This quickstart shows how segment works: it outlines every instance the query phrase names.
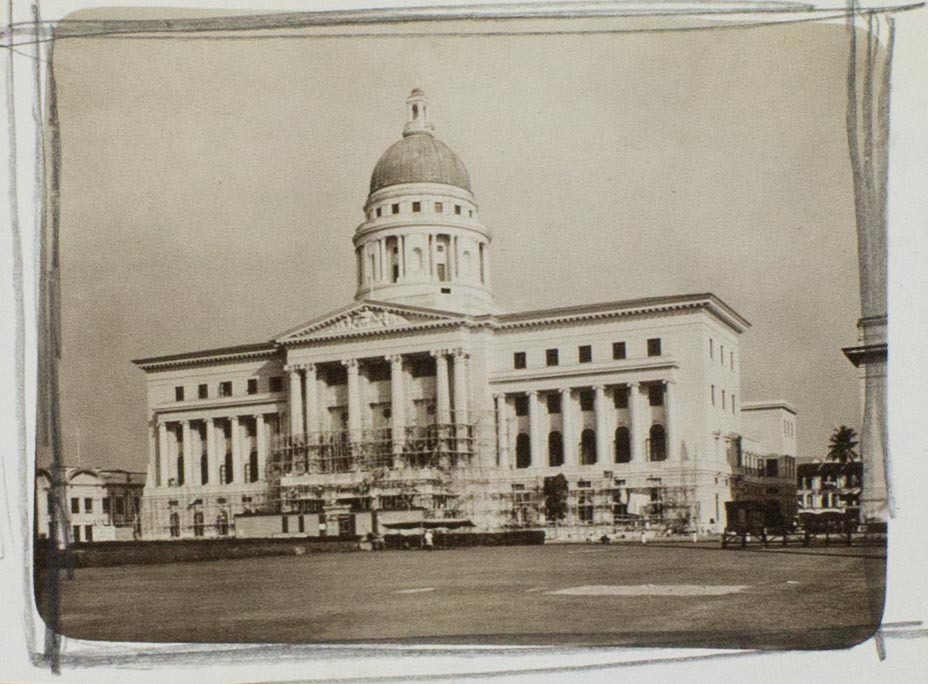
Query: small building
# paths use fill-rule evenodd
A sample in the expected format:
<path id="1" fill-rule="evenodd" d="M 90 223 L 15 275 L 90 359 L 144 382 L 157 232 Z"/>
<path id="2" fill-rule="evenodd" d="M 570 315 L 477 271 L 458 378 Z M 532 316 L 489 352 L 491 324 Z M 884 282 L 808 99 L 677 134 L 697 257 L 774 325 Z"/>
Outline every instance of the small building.
<path id="1" fill-rule="evenodd" d="M 863 479 L 863 463 L 859 461 L 845 463 L 816 461 L 811 463 L 800 464 L 798 468 L 797 504 L 800 512 L 823 512 L 827 511 L 845 513 L 855 517 L 859 516 Z"/>
<path id="2" fill-rule="evenodd" d="M 57 519 L 60 525 L 64 520 L 64 527 L 55 534 L 61 544 L 66 540 L 71 543 L 80 542 L 129 541 L 141 537 L 141 499 L 145 483 L 145 473 L 114 469 L 103 469 L 76 467 L 61 468 L 61 514 Z M 55 480 L 54 469 L 39 469 L 36 474 L 36 539 L 48 539 L 52 533 L 51 525 L 54 508 L 53 488 Z"/>

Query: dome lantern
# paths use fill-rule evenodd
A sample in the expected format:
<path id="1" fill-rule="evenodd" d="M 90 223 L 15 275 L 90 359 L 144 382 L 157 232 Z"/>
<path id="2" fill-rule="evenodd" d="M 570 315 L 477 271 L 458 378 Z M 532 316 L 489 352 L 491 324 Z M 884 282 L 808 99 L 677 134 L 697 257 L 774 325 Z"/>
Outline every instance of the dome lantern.
<path id="1" fill-rule="evenodd" d="M 403 137 L 418 133 L 422 133 L 431 135 L 434 128 L 429 122 L 428 117 L 428 102 L 422 90 L 414 88 L 406 101 L 407 109 L 407 121 L 403 130 Z"/>

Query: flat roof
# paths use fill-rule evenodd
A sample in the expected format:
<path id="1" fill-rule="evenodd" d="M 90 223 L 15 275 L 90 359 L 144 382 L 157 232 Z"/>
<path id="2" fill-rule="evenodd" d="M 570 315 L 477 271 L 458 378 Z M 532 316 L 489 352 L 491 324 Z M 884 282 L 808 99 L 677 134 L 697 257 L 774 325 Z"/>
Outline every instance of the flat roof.
<path id="1" fill-rule="evenodd" d="M 789 402 L 785 400 L 770 400 L 766 401 L 746 401 L 741 403 L 741 411 L 757 411 L 777 409 L 785 410 L 795 415 L 799 415 L 797 409 Z"/>

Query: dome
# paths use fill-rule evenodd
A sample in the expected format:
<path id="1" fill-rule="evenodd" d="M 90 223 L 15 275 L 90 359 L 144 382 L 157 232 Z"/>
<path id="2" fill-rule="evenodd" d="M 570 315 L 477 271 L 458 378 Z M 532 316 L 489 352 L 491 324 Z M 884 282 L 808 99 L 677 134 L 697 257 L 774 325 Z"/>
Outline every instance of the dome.
<path id="1" fill-rule="evenodd" d="M 388 186 L 404 183 L 421 182 L 441 183 L 455 186 L 470 191 L 470 180 L 466 169 L 460 158 L 446 145 L 427 131 L 409 134 L 388 148 L 377 163 L 371 176 L 370 187 L 371 193 Z"/>

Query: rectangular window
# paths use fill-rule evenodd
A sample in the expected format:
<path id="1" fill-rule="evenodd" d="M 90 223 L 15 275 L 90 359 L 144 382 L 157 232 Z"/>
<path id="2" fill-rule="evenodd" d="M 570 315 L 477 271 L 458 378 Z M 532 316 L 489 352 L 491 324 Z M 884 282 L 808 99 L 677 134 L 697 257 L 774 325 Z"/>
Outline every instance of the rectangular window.
<path id="1" fill-rule="evenodd" d="M 228 397 L 232 396 L 232 382 L 230 381 L 219 382 L 219 397 Z"/>
<path id="2" fill-rule="evenodd" d="M 175 389 L 175 401 L 184 401 L 184 386 L 176 386 Z"/>
<path id="3" fill-rule="evenodd" d="M 269 388 L 271 392 L 279 392 L 283 391 L 283 376 L 272 376 L 269 380 Z"/>
<path id="4" fill-rule="evenodd" d="M 558 349 L 547 349 L 546 352 L 546 366 L 556 366 L 559 364 L 558 353 Z"/>
<path id="5" fill-rule="evenodd" d="M 526 352 L 515 352 L 513 358 L 514 369 L 522 369 L 526 368 Z"/>
<path id="6" fill-rule="evenodd" d="M 462 209 L 460 205 L 455 205 L 454 209 L 454 213 L 457 215 L 460 215 L 462 211 Z"/>
<path id="7" fill-rule="evenodd" d="M 441 202 L 435 202 L 434 207 L 434 209 L 435 213 L 443 213 L 443 203 Z"/>
<path id="8" fill-rule="evenodd" d="M 86 525 L 84 529 L 85 535 L 85 542 L 93 542 L 93 527 L 90 525 Z"/>
<path id="9" fill-rule="evenodd" d="M 72 528 L 72 534 L 74 542 L 80 542 L 81 540 L 80 526 L 75 524 Z"/>
<path id="10" fill-rule="evenodd" d="M 578 359 L 579 363 L 588 363 L 592 361 L 592 353 L 590 345 L 583 345 L 578 347 Z"/>
<path id="11" fill-rule="evenodd" d="M 614 408 L 624 409 L 628 408 L 628 388 L 624 386 L 614 388 L 613 392 Z"/>
<path id="12" fill-rule="evenodd" d="M 395 203 L 391 205 L 391 210 L 392 214 L 398 214 L 400 209 L 400 205 L 397 203 Z"/>
<path id="13" fill-rule="evenodd" d="M 249 395 L 258 394 L 258 381 L 255 377 L 247 380 L 247 392 Z"/>
<path id="14" fill-rule="evenodd" d="M 298 529 L 299 533 L 305 533 L 305 520 L 303 515 L 300 515 L 298 519 Z"/>
<path id="15" fill-rule="evenodd" d="M 198 384 L 198 399 L 208 399 L 208 384 Z"/>
<path id="16" fill-rule="evenodd" d="M 378 218 L 382 216 L 382 209 L 381 207 L 377 207 L 376 210 L 376 215 Z"/>
<path id="17" fill-rule="evenodd" d="M 468 216 L 472 218 L 473 216 L 473 211 L 474 210 L 470 209 L 468 211 Z"/>
<path id="18" fill-rule="evenodd" d="M 289 519 L 287 515 L 283 515 L 281 519 L 281 531 L 285 534 L 289 533 Z"/>
<path id="19" fill-rule="evenodd" d="M 663 384 L 658 383 L 648 385 L 649 406 L 659 406 L 663 405 Z"/>
<path id="20" fill-rule="evenodd" d="M 80 513 L 80 501 L 78 497 L 72 497 L 71 500 L 71 506 L 70 506 L 72 514 L 76 514 Z"/>
<path id="21" fill-rule="evenodd" d="M 594 411 L 594 403 L 595 395 L 593 391 L 585 390 L 579 393 L 580 401 L 581 411 Z"/>
<path id="22" fill-rule="evenodd" d="M 617 360 L 626 359 L 626 342 L 614 342 L 612 347 L 613 349 L 613 359 Z"/>
<path id="23" fill-rule="evenodd" d="M 517 416 L 528 416 L 528 411 L 529 397 L 526 395 L 516 395 L 515 400 L 515 411 Z"/>
<path id="24" fill-rule="evenodd" d="M 110 514 L 110 498 L 105 496 L 102 500 L 102 510 L 103 514 L 108 515 Z"/>
<path id="25" fill-rule="evenodd" d="M 652 338 L 647 340 L 647 350 L 648 356 L 660 356 L 662 352 L 661 351 L 661 338 Z"/>
<path id="26" fill-rule="evenodd" d="M 421 202 L 415 200 L 412 204 L 412 209 L 413 213 L 420 213 L 421 211 Z"/>
<path id="27" fill-rule="evenodd" d="M 125 510 L 124 505 L 125 500 L 124 497 L 115 497 L 114 503 L 115 507 L 115 511 L 116 515 L 123 515 Z"/>
<path id="28" fill-rule="evenodd" d="M 549 414 L 561 414 L 561 396 L 559 392 L 554 392 L 546 394 L 547 409 Z"/>
<path id="29" fill-rule="evenodd" d="M 84 513 L 93 513 L 93 498 L 84 498 Z"/>

